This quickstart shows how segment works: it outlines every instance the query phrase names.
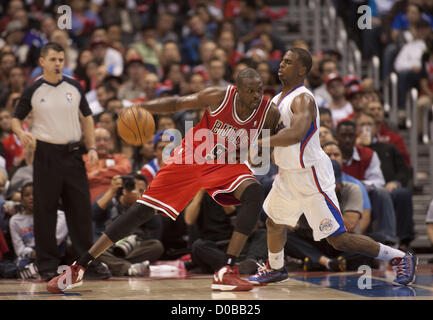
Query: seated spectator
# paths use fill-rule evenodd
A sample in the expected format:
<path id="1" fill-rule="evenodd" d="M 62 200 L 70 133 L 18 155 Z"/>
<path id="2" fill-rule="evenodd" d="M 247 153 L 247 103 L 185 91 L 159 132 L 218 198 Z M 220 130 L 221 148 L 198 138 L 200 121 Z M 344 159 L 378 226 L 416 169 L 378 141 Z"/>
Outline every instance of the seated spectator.
<path id="1" fill-rule="evenodd" d="M 158 15 L 156 23 L 156 31 L 157 39 L 159 43 L 164 43 L 171 42 L 178 43 L 179 38 L 174 30 L 176 18 L 176 16 L 169 12 L 163 12 Z"/>
<path id="2" fill-rule="evenodd" d="M 333 137 L 332 131 L 328 128 L 324 126 L 320 126 L 319 131 L 319 135 L 320 143 L 322 147 L 329 142 L 334 142 L 336 141 L 334 135 Z"/>
<path id="3" fill-rule="evenodd" d="M 327 89 L 326 80 L 329 75 L 333 73 L 337 73 L 337 62 L 332 59 L 322 59 L 319 63 L 318 69 L 322 83 L 321 85 L 315 88 L 313 92 L 316 98 L 319 107 L 323 107 L 330 103 L 332 99 Z"/>
<path id="4" fill-rule="evenodd" d="M 33 183 L 29 183 L 24 185 L 21 192 L 22 196 L 22 206 L 17 213 L 11 217 L 9 222 L 12 241 L 14 250 L 18 258 L 17 265 L 21 278 L 35 278 L 38 276 L 37 269 L 28 266 L 36 260 L 35 241 L 35 236 L 33 230 Z M 57 217 L 56 238 L 60 256 L 64 255 L 66 251 L 66 239 L 68 232 L 66 224 L 65 214 L 61 211 L 57 211 Z M 31 270 L 36 270 L 34 273 L 25 271 L 26 267 Z"/>
<path id="5" fill-rule="evenodd" d="M 364 91 L 362 85 L 358 85 L 354 84 L 356 85 L 352 85 L 347 88 L 346 95 L 347 99 L 352 106 L 353 108 L 353 113 L 348 116 L 343 120 L 353 120 L 358 114 L 366 109 L 367 101 L 366 97 L 364 95 Z"/>
<path id="6" fill-rule="evenodd" d="M 150 184 L 158 171 L 164 163 L 166 158 L 171 153 L 171 148 L 165 148 L 171 143 L 173 136 L 169 132 L 165 131 L 158 131 L 155 135 L 153 142 L 155 157 L 141 168 L 140 174 L 142 174 L 147 180 L 149 184 Z"/>
<path id="7" fill-rule="evenodd" d="M 105 192 L 110 187 L 112 178 L 117 175 L 123 175 L 131 173 L 131 165 L 126 156 L 120 153 L 111 153 L 109 150 L 110 134 L 105 128 L 95 128 L 95 145 L 99 160 L 97 166 L 90 166 L 87 160 L 87 154 L 83 154 L 83 160 L 86 165 L 86 169 L 89 183 L 91 199 L 92 202 L 99 196 Z"/>
<path id="8" fill-rule="evenodd" d="M 142 146 L 138 147 L 134 147 L 133 155 L 132 158 L 131 162 L 132 164 L 133 172 L 140 172 L 142 167 L 154 158 L 155 156 L 153 140 L 153 136 L 147 140 Z"/>
<path id="9" fill-rule="evenodd" d="M 368 102 L 366 111 L 373 115 L 376 123 L 376 134 L 375 138 L 380 142 L 389 143 L 395 145 L 399 151 L 400 151 L 404 158 L 407 166 L 409 167 L 411 166 L 410 157 L 405 144 L 404 140 L 398 133 L 391 130 L 389 128 L 385 122 L 385 112 L 382 104 L 379 99 L 375 101 Z"/>
<path id="10" fill-rule="evenodd" d="M 96 100 L 92 101 L 88 100 L 90 109 L 91 109 L 93 117 L 97 117 L 102 112 L 105 110 L 104 107 L 106 105 L 106 101 L 115 97 L 116 97 L 116 89 L 107 83 L 100 83 L 96 88 Z"/>
<path id="11" fill-rule="evenodd" d="M 176 129 L 176 126 L 175 121 L 173 116 L 171 115 L 165 114 L 167 115 L 159 115 L 158 117 L 156 129 L 156 132 L 164 131 L 168 129 Z"/>
<path id="12" fill-rule="evenodd" d="M 406 100 L 406 95 L 412 87 L 414 87 L 418 85 L 422 67 L 422 56 L 425 50 L 427 49 L 426 42 L 432 32 L 430 24 L 426 20 L 421 20 L 416 25 L 415 39 L 403 45 L 395 60 L 394 67 L 398 77 L 398 106 L 400 110 L 405 110 Z"/>
<path id="13" fill-rule="evenodd" d="M 108 112 L 116 115 L 119 116 L 121 111 L 122 111 L 125 106 L 123 104 L 122 100 L 114 97 L 109 99 L 108 99 L 105 104 L 104 108 L 106 111 L 104 112 Z M 99 119 L 101 121 L 100 119 L 102 115 L 103 114 L 100 114 Z"/>
<path id="14" fill-rule="evenodd" d="M 10 100 L 15 99 L 20 96 L 23 92 L 26 84 L 24 72 L 23 68 L 16 66 L 17 67 L 12 67 L 9 71 L 6 81 L 7 81 L 7 85 L 1 94 L 0 99 L 0 107 L 7 109 L 12 113 L 14 111 L 13 104 Z"/>
<path id="15" fill-rule="evenodd" d="M 217 58 L 212 58 L 209 62 L 208 72 L 209 78 L 208 82 L 206 84 L 207 87 L 212 86 L 219 86 L 226 87 L 231 84 L 230 83 L 224 80 L 225 70 L 224 63 Z"/>
<path id="16" fill-rule="evenodd" d="M 93 57 L 99 65 L 105 64 L 109 75 L 121 76 L 123 72 L 124 67 L 123 62 L 123 58 L 120 52 L 112 48 L 108 47 L 108 44 L 106 40 L 102 38 L 96 38 L 91 41 L 89 48 L 91 50 Z"/>
<path id="17" fill-rule="evenodd" d="M 360 234 L 366 234 L 371 221 L 371 204 L 369 196 L 367 191 L 365 187 L 362 182 L 355 178 L 343 172 L 342 173 L 342 182 L 350 182 L 355 184 L 359 186 L 362 192 L 363 200 L 363 210 L 360 221 Z M 330 159 L 337 161 L 341 168 L 343 165 L 343 161 L 342 154 L 340 148 L 336 142 L 331 141 L 322 146 L 323 149 Z"/>
<path id="18" fill-rule="evenodd" d="M 237 50 L 237 41 L 235 36 L 233 32 L 229 31 L 222 31 L 217 37 L 217 42 L 218 46 L 224 50 L 227 56 L 227 62 L 230 66 L 231 68 L 235 68 L 236 66 L 243 57 L 243 54 L 238 51 Z"/>
<path id="19" fill-rule="evenodd" d="M 187 207 L 185 209 L 184 214 L 185 223 L 191 228 L 192 240 L 191 251 L 192 265 L 197 267 L 194 271 L 200 273 L 213 273 L 225 264 L 225 254 L 233 229 L 232 217 L 236 216 L 236 207 L 232 206 L 224 207 L 215 202 L 209 194 L 204 190 L 200 190 Z M 239 260 L 239 271 L 243 274 L 252 274 L 256 269 L 256 261 L 267 259 L 266 230 L 263 228 L 257 228 L 249 237 Z"/>
<path id="20" fill-rule="evenodd" d="M 353 113 L 353 108 L 349 101 L 346 100 L 346 93 L 342 77 L 335 73 L 330 73 L 325 81 L 328 92 L 331 97 L 331 101 L 325 106 L 331 110 L 332 118 L 334 127 L 336 127 L 338 122 Z"/>
<path id="21" fill-rule="evenodd" d="M 155 215 L 151 220 L 136 228 L 130 235 L 119 241 L 110 249 L 102 254 L 98 259 L 107 265 L 114 276 L 143 276 L 149 273 L 149 264 L 159 259 L 162 255 L 164 251 L 162 243 L 158 240 L 161 235 L 161 227 L 160 216 Z M 136 175 L 134 176 L 116 176 L 112 178 L 109 189 L 92 203 L 92 212 L 95 228 L 95 239 L 99 238 L 102 233 L 109 224 L 126 212 L 128 208 L 138 200 L 141 194 L 147 187 L 147 182 L 143 176 Z"/>
<path id="22" fill-rule="evenodd" d="M 322 126 L 326 127 L 332 131 L 334 131 L 335 130 L 332 119 L 332 114 L 329 108 L 319 108 L 320 120 L 320 126 Z"/>
<path id="23" fill-rule="evenodd" d="M 155 98 L 156 98 L 156 93 L 159 82 L 159 78 L 158 77 L 155 73 L 149 72 L 144 76 L 143 83 L 143 88 L 145 95 L 145 99 L 147 100 L 151 100 Z"/>
<path id="24" fill-rule="evenodd" d="M 142 58 L 139 56 L 133 56 L 128 58 L 126 65 L 126 71 L 128 80 L 121 85 L 118 91 L 117 97 L 121 99 L 125 99 L 130 101 L 141 98 L 145 98 L 145 94 L 143 91 L 143 79 L 146 73 L 146 68 Z"/>
<path id="25" fill-rule="evenodd" d="M 192 72 L 195 73 L 201 73 L 208 81 L 209 63 L 214 56 L 214 52 L 217 48 L 217 44 L 212 40 L 205 40 L 201 42 L 199 50 L 200 56 L 200 61 L 202 63 L 198 65 L 193 68 Z M 225 69 L 225 74 L 227 70 L 226 66 Z M 223 62 L 225 66 L 227 65 Z"/>
<path id="26" fill-rule="evenodd" d="M 357 145 L 355 145 L 356 139 L 356 124 L 352 121 L 345 120 L 338 124 L 336 132 L 336 138 L 342 152 L 343 162 L 342 171 L 361 181 L 365 186 L 368 191 L 372 205 L 372 216 L 371 231 L 380 234 L 386 238 L 386 243 L 397 244 L 396 231 L 396 217 L 391 197 L 384 187 L 385 181 L 380 166 L 380 161 L 376 152 L 368 148 Z"/>
<path id="27" fill-rule="evenodd" d="M 360 265 L 373 265 L 373 258 L 354 253 L 347 253 L 336 250 L 324 239 L 320 241 L 314 241 L 312 230 L 309 226 L 303 214 L 299 220 L 294 230 L 287 230 L 287 240 L 284 249 L 286 255 L 303 260 L 304 264 L 303 267 L 304 271 L 312 271 L 320 269 L 334 271 L 357 270 Z M 360 234 L 360 222 L 363 211 L 363 201 L 361 189 L 356 184 L 342 181 L 342 174 L 341 167 L 336 160 L 332 161 L 334 169 L 336 194 L 338 199 L 343 217 L 344 225 L 348 232 Z"/>
<path id="28" fill-rule="evenodd" d="M 24 159 L 17 170 L 11 176 L 10 184 L 8 189 L 7 194 L 11 196 L 16 192 L 17 192 L 26 184 L 33 181 L 33 171 L 34 151 L 32 145 L 28 145 L 22 149 Z"/>
<path id="29" fill-rule="evenodd" d="M 357 127 L 357 144 L 369 147 L 377 153 L 381 163 L 381 167 L 386 183 L 385 188 L 390 194 L 392 198 L 394 206 L 394 210 L 396 215 L 397 236 L 400 240 L 400 249 L 407 251 L 412 240 L 414 240 L 415 234 L 413 216 L 413 209 L 412 196 L 410 192 L 407 188 L 410 177 L 410 170 L 406 165 L 403 156 L 394 145 L 377 141 L 371 138 L 376 136 L 375 121 L 373 116 L 362 111 L 355 120 Z M 366 127 L 369 136 L 366 135 Z"/>
<path id="30" fill-rule="evenodd" d="M 189 32 L 184 38 L 181 46 L 182 62 L 188 65 L 195 66 L 200 63 L 200 58 L 199 49 L 202 42 L 206 39 L 210 39 L 206 34 L 206 30 L 204 22 L 198 14 L 193 14 L 188 18 L 187 24 L 189 28 Z"/>

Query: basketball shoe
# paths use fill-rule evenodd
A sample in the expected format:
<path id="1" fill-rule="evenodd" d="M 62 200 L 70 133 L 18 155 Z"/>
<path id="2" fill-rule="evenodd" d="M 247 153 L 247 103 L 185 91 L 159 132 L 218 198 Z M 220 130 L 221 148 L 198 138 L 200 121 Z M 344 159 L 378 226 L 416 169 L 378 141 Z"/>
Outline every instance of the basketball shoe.
<path id="1" fill-rule="evenodd" d="M 270 267 L 268 262 L 265 263 L 267 264 L 259 264 L 258 262 L 258 269 L 256 274 L 248 278 L 249 282 L 255 285 L 266 285 L 267 283 L 271 283 L 282 282 L 288 279 L 288 273 L 285 267 L 282 268 L 278 270 L 275 270 Z"/>
<path id="2" fill-rule="evenodd" d="M 416 277 L 415 274 L 417 267 L 418 262 L 418 258 L 414 255 L 408 252 L 405 256 L 401 258 L 399 257 L 393 258 L 390 262 L 391 265 L 396 274 L 396 277 L 393 282 L 394 285 L 408 285 L 414 282 Z"/>
<path id="3" fill-rule="evenodd" d="M 233 267 L 227 265 L 215 272 L 212 285 L 212 290 L 229 291 L 248 291 L 253 289 L 253 285 L 247 281 L 240 278 L 239 268 L 235 266 Z"/>
<path id="4" fill-rule="evenodd" d="M 54 293 L 60 294 L 67 290 L 71 289 L 75 287 L 81 286 L 83 282 L 83 277 L 86 269 L 84 267 L 80 266 L 75 262 L 69 267 L 71 271 L 67 270 L 63 271 L 63 273 L 55 277 L 49 281 L 46 288 L 49 292 Z"/>

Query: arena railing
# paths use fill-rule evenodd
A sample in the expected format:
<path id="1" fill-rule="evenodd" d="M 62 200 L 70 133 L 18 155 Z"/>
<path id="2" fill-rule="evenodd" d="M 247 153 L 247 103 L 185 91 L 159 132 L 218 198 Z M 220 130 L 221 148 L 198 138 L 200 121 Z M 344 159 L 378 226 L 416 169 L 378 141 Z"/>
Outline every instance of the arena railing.
<path id="1" fill-rule="evenodd" d="M 379 57 L 375 56 L 373 56 L 369 62 L 367 71 L 367 75 L 368 77 L 373 79 L 373 86 L 376 91 L 378 91 L 381 89 L 380 82 L 380 61 Z"/>
<path id="2" fill-rule="evenodd" d="M 413 185 L 417 187 L 418 155 L 418 120 L 417 111 L 418 91 L 416 88 L 412 88 L 406 96 L 406 119 L 405 124 L 409 131 L 409 139 L 410 143 L 409 146 L 409 154 L 410 154 L 413 171 Z"/>
<path id="3" fill-rule="evenodd" d="M 384 110 L 387 114 L 390 122 L 394 127 L 398 126 L 398 75 L 394 72 L 384 81 L 383 88 L 383 102 Z"/>

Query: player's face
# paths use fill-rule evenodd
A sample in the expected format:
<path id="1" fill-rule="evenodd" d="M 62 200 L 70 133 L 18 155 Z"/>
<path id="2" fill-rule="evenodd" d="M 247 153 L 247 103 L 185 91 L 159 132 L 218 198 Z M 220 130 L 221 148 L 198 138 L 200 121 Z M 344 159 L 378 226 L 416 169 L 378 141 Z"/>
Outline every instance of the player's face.
<path id="1" fill-rule="evenodd" d="M 298 77 L 300 72 L 299 71 L 299 65 L 297 61 L 297 56 L 294 52 L 290 51 L 288 51 L 284 56 L 280 64 L 280 66 L 278 72 L 278 76 L 281 82 L 285 82 L 286 83 L 290 82 Z"/>
<path id="2" fill-rule="evenodd" d="M 41 57 L 40 59 L 40 63 L 45 73 L 52 76 L 59 75 L 61 78 L 62 71 L 64 67 L 65 60 L 64 53 L 63 51 L 59 52 L 55 50 L 53 50 L 49 49 L 45 57 Z"/>
<path id="3" fill-rule="evenodd" d="M 243 105 L 249 106 L 250 109 L 253 110 L 259 107 L 263 94 L 263 84 L 261 78 L 257 77 L 255 78 L 244 78 L 240 86 L 238 86 L 239 99 Z"/>

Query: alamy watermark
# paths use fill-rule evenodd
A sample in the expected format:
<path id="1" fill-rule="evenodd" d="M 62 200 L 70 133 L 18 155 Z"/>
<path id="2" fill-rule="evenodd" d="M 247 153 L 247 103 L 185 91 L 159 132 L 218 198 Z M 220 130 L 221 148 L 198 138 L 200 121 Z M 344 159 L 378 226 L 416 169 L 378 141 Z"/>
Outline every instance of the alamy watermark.
<path id="1" fill-rule="evenodd" d="M 69 30 L 72 29 L 72 11 L 70 6 L 68 5 L 62 5 L 58 7 L 57 12 L 57 13 L 61 15 L 58 17 L 57 24 L 58 28 L 62 30 L 67 29 Z"/>
<path id="2" fill-rule="evenodd" d="M 370 266 L 366 265 L 360 265 L 358 269 L 358 274 L 362 274 L 361 275 L 358 280 L 358 282 L 357 284 L 359 289 L 363 290 L 368 289 L 372 289 L 372 270 Z"/>
<path id="3" fill-rule="evenodd" d="M 357 13 L 362 15 L 357 19 L 357 25 L 360 30 L 372 29 L 372 12 L 371 8 L 367 5 L 358 6 Z"/>

